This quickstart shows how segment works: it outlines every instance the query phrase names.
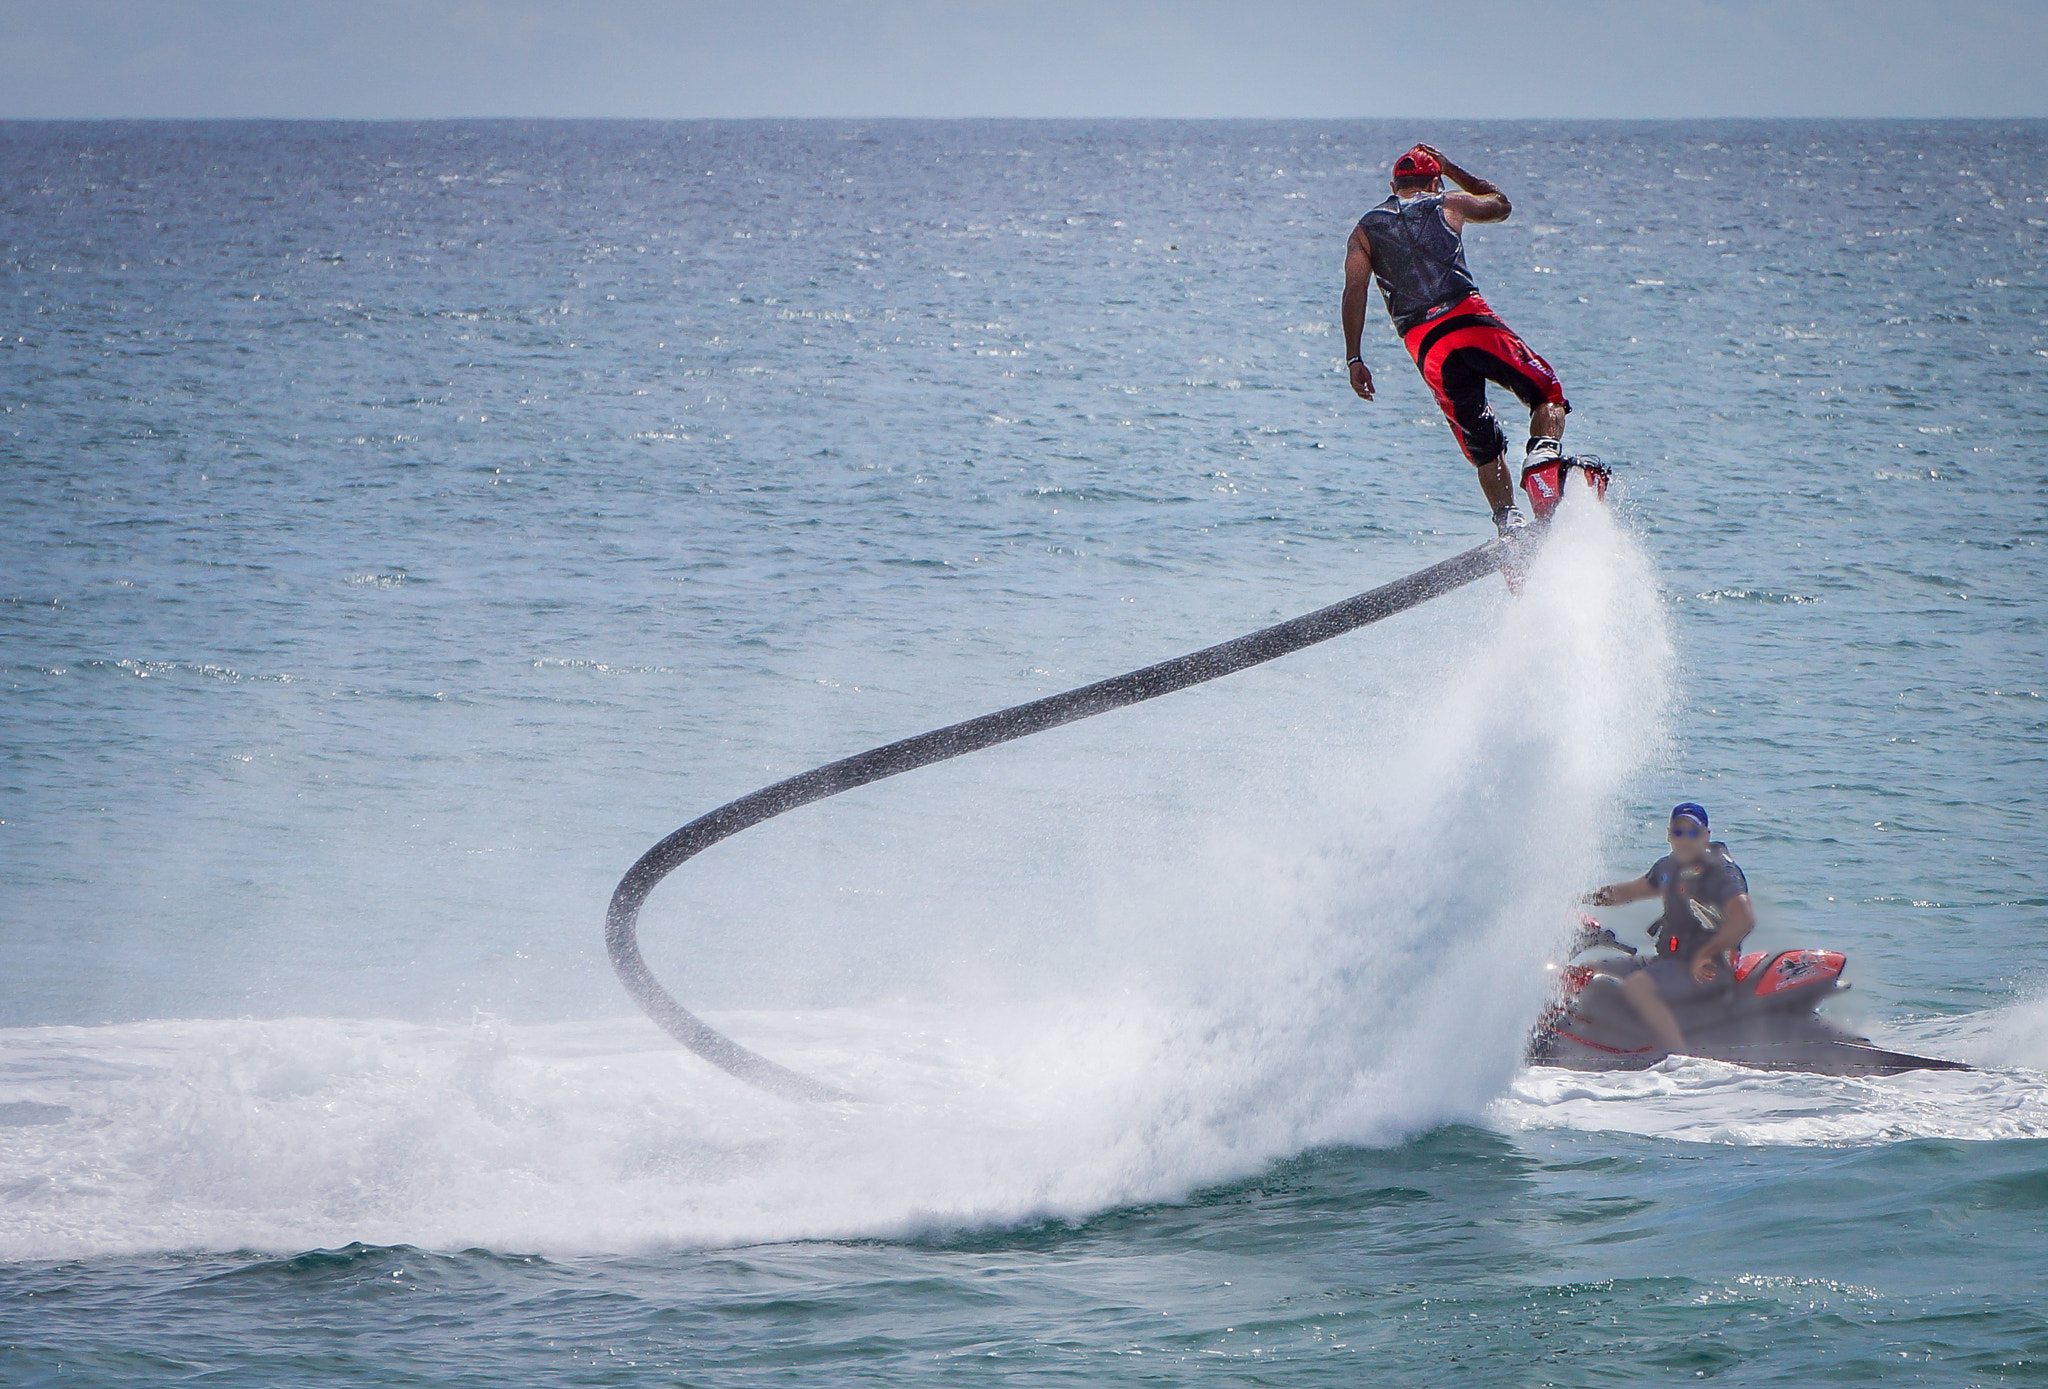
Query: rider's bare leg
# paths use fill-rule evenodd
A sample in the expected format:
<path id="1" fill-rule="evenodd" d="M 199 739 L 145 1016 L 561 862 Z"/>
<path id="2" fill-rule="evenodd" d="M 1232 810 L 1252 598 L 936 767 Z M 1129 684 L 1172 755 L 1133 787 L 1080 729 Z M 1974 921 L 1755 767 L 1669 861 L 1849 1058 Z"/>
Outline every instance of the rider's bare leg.
<path id="1" fill-rule="evenodd" d="M 1531 413 L 1530 434 L 1532 438 L 1561 441 L 1567 410 L 1565 405 L 1547 402 L 1536 407 Z"/>
<path id="2" fill-rule="evenodd" d="M 1684 1054 L 1687 1044 L 1673 1012 L 1658 992 L 1654 979 L 1645 971 L 1639 971 L 1623 981 L 1623 992 L 1654 1039 L 1666 1052 Z"/>
<path id="3" fill-rule="evenodd" d="M 1514 485 L 1504 453 L 1490 462 L 1479 465 L 1476 469 L 1478 479 L 1490 507 L 1496 515 L 1515 505 Z"/>

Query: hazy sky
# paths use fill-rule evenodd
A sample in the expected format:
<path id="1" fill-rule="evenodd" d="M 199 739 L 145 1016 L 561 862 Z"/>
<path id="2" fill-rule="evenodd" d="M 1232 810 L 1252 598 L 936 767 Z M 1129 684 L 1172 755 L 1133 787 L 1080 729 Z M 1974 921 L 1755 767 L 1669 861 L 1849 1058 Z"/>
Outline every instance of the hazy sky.
<path id="1" fill-rule="evenodd" d="M 1203 0 L 737 0 L 133 0 L 0 0 L 0 117 L 186 116 L 442 117 L 447 116 L 1305 116 L 1638 117 L 1744 115 L 2048 116 L 2048 0 L 1446 0 L 1220 3 Z"/>

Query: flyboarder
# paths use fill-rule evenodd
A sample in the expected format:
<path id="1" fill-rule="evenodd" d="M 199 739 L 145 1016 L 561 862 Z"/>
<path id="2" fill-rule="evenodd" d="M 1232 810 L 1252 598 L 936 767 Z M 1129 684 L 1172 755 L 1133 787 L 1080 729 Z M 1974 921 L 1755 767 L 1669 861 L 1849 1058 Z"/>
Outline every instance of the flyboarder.
<path id="1" fill-rule="evenodd" d="M 1485 398 L 1488 380 L 1510 389 L 1532 412 L 1523 469 L 1557 461 L 1568 403 L 1555 371 L 1496 316 L 1478 292 L 1466 264 L 1461 235 L 1466 224 L 1500 222 L 1511 214 L 1510 200 L 1495 184 L 1467 172 L 1426 144 L 1417 144 L 1393 165 L 1390 197 L 1362 217 L 1349 238 L 1341 312 L 1350 382 L 1360 399 L 1374 399 L 1373 378 L 1360 353 L 1369 285 L 1376 279 L 1391 317 L 1477 476 L 1503 538 L 1525 525 L 1507 463 L 1509 443 Z M 1447 175 L 1460 191 L 1443 191 Z"/>

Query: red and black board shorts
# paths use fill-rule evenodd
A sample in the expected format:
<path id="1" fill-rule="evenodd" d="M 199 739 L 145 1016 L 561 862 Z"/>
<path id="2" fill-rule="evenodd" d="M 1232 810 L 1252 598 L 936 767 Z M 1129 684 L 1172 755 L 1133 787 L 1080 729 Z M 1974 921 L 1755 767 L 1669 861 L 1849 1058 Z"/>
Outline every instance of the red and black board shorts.
<path id="1" fill-rule="evenodd" d="M 1569 405 L 1556 372 L 1493 313 L 1483 298 L 1475 293 L 1406 331 L 1404 341 L 1466 455 L 1476 467 L 1505 456 L 1508 442 L 1486 401 L 1486 384 L 1490 381 L 1511 390 L 1531 411 L 1543 404 Z"/>

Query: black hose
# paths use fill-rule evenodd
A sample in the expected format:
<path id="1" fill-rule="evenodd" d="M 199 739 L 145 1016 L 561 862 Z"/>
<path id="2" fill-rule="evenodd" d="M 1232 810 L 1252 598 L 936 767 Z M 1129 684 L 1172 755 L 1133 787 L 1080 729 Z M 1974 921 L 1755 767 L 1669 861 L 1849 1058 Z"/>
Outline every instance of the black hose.
<path id="1" fill-rule="evenodd" d="M 1165 662 L 866 751 L 756 790 L 690 822 L 651 848 L 628 871 L 613 894 L 607 916 L 606 941 L 611 961 L 624 986 L 650 1018 L 691 1051 L 743 1081 L 787 1097 L 822 1100 L 851 1098 L 842 1091 L 785 1068 L 738 1045 L 683 1008 L 650 973 L 638 945 L 636 916 L 650 892 L 668 873 L 708 847 L 754 825 L 804 805 L 859 786 L 1203 683 L 1302 649 L 1401 612 L 1500 569 L 1508 557 L 1507 546 L 1497 539 L 1384 586 L 1289 621 Z"/>

